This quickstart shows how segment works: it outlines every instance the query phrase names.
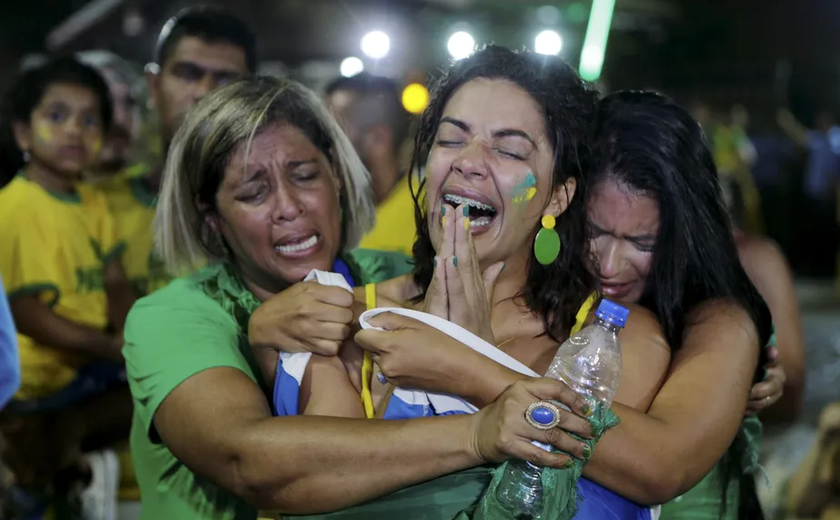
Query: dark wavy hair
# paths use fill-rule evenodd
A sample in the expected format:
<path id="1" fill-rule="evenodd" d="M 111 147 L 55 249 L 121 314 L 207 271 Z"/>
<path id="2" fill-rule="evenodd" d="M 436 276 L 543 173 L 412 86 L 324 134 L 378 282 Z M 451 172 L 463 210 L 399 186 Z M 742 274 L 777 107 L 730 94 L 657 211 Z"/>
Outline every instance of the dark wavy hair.
<path id="1" fill-rule="evenodd" d="M 593 167 L 588 176 L 589 189 L 594 191 L 601 182 L 613 181 L 635 194 L 652 197 L 658 201 L 660 226 L 646 287 L 640 303 L 657 315 L 672 350 L 680 349 L 687 324 L 685 315 L 702 303 L 718 299 L 733 301 L 746 310 L 754 322 L 762 346 L 766 345 L 772 333 L 772 321 L 769 309 L 741 265 L 713 158 L 700 125 L 682 108 L 669 98 L 655 92 L 621 91 L 605 96 L 599 104 L 593 139 Z M 726 509 L 726 485 L 735 473 L 740 476 L 739 519 L 763 519 L 752 475 L 744 475 L 742 456 L 746 448 L 744 433 L 740 430 L 724 459 L 725 466 L 724 491 L 721 514 Z M 755 381 L 760 380 L 766 351 L 760 347 L 760 359 L 756 359 Z"/>
<path id="2" fill-rule="evenodd" d="M 540 109 L 545 125 L 545 132 L 553 150 L 554 164 L 551 189 L 573 177 L 577 182 L 576 193 L 565 212 L 557 220 L 556 229 L 562 241 L 561 252 L 552 265 L 544 266 L 531 259 L 527 283 L 519 295 L 528 307 L 543 318 L 547 334 L 557 342 L 566 336 L 580 306 L 598 284 L 586 268 L 588 248 L 585 232 L 585 192 L 584 173 L 589 166 L 588 130 L 591 126 L 597 104 L 597 92 L 579 77 L 572 67 L 556 56 L 547 56 L 525 51 L 517 52 L 499 46 L 489 45 L 452 65 L 433 86 L 430 102 L 422 116 L 416 137 L 411 171 L 418 171 L 431 149 L 446 104 L 459 88 L 475 79 L 496 79 L 511 82 L 527 92 Z M 417 299 L 422 300 L 433 276 L 433 259 L 435 252 L 430 238 L 426 212 L 425 179 L 415 186 L 411 175 L 409 179 L 414 200 L 418 236 L 413 249 L 415 259 L 414 280 L 423 293 Z"/>
<path id="3" fill-rule="evenodd" d="M 17 80 L 6 94 L 0 106 L 0 188 L 9 182 L 20 168 L 24 166 L 23 153 L 17 146 L 12 126 L 16 122 L 30 122 L 31 114 L 41 101 L 48 88 L 54 84 L 63 83 L 81 86 L 91 90 L 99 101 L 99 105 L 103 134 L 107 132 L 112 123 L 112 104 L 110 90 L 101 75 L 94 69 L 69 56 L 62 56 L 35 68 L 25 71 Z"/>

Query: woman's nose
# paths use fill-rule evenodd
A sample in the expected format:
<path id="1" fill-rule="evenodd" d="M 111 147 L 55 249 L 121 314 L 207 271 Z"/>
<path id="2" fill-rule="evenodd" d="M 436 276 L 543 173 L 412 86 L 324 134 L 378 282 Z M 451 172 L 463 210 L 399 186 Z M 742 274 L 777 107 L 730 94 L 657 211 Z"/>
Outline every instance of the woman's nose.
<path id="1" fill-rule="evenodd" d="M 600 276 L 605 279 L 609 279 L 617 276 L 620 272 L 620 266 L 621 262 L 618 244 L 614 241 L 610 241 L 605 247 L 599 249 L 598 253 L 599 269 Z"/>
<path id="2" fill-rule="evenodd" d="M 476 141 L 469 144 L 464 148 L 456 159 L 453 165 L 454 169 L 463 175 L 485 177 L 488 173 L 486 157 L 487 150 L 483 143 Z"/>
<path id="3" fill-rule="evenodd" d="M 304 213 L 304 208 L 302 203 L 288 187 L 281 185 L 276 190 L 274 200 L 274 206 L 273 217 L 276 222 L 285 221 L 293 221 Z"/>

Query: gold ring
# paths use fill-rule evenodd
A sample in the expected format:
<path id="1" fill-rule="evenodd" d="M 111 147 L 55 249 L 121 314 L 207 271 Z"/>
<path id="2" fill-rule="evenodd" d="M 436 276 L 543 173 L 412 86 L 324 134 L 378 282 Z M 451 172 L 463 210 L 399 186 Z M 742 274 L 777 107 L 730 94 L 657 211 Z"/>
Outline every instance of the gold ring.
<path id="1" fill-rule="evenodd" d="M 549 430 L 557 426 L 560 421 L 560 410 L 558 406 L 548 401 L 541 401 L 531 404 L 527 409 L 525 415 L 526 421 L 534 428 L 542 430 Z"/>

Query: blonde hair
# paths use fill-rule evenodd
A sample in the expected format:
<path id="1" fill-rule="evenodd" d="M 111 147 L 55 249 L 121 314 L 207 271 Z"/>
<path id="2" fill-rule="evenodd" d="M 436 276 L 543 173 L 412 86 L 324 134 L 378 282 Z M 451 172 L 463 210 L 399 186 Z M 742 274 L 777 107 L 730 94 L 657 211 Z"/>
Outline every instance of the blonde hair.
<path id="1" fill-rule="evenodd" d="M 215 208 L 215 197 L 231 157 L 240 145 L 245 143 L 247 156 L 253 137 L 266 127 L 280 123 L 292 125 L 301 129 L 318 149 L 327 155 L 341 182 L 340 202 L 342 213 L 342 250 L 355 248 L 364 234 L 373 227 L 375 214 L 370 176 L 349 140 L 315 93 L 297 82 L 285 79 L 262 77 L 236 82 L 213 91 L 190 111 L 171 143 L 165 167 L 154 225 L 157 251 L 171 273 L 175 275 L 226 259 L 224 249 L 213 243 L 200 202 Z"/>

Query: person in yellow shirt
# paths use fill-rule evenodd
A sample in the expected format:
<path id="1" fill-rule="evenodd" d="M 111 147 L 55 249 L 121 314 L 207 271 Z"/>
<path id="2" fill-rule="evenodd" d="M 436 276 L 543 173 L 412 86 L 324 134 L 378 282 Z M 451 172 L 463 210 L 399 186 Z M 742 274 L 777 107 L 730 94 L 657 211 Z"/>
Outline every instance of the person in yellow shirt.
<path id="1" fill-rule="evenodd" d="M 347 78 L 337 78 L 326 87 L 326 103 L 338 120 L 371 175 L 377 209 L 375 226 L 361 241 L 359 248 L 395 252 L 411 256 L 416 236 L 415 211 L 405 164 L 400 159 L 400 151 L 408 136 L 409 114 L 402 108 L 398 86 L 393 80 L 364 73 Z M 419 179 L 414 179 L 415 186 L 419 183 Z"/>
<path id="2" fill-rule="evenodd" d="M 98 181 L 96 185 L 106 196 L 120 236 L 125 240 L 127 247 L 123 260 L 125 272 L 138 298 L 151 293 L 167 284 L 170 278 L 163 264 L 158 258 L 153 247 L 152 224 L 155 214 L 156 194 L 143 174 L 134 176 L 120 175 Z"/>
<path id="3" fill-rule="evenodd" d="M 153 122 L 160 123 L 154 140 L 160 142 L 165 154 L 187 111 L 213 89 L 234 80 L 254 74 L 257 66 L 255 35 L 244 22 L 222 9 L 205 6 L 185 8 L 164 24 L 159 36 L 153 63 L 147 66 L 148 89 L 155 112 Z M 137 297 L 145 296 L 165 286 L 171 279 L 153 247 L 152 223 L 155 217 L 157 193 L 160 187 L 162 167 L 155 162 L 149 164 L 133 164 L 108 177 L 97 179 L 96 184 L 107 196 L 116 225 L 127 246 L 122 262 Z M 134 474 L 134 466 L 128 451 L 121 448 L 118 452 L 122 476 L 120 488 L 121 508 L 130 508 L 140 497 Z"/>
<path id="4" fill-rule="evenodd" d="M 166 23 L 160 33 L 153 63 L 148 66 L 148 89 L 160 124 L 159 133 L 166 151 L 187 111 L 215 87 L 254 73 L 257 65 L 255 36 L 246 24 L 226 11 L 217 8 L 200 6 L 184 9 Z M 161 166 L 136 164 L 109 178 L 100 180 L 97 184 L 107 195 L 116 224 L 127 244 L 124 266 L 138 297 L 149 294 L 166 285 L 170 279 L 162 263 L 153 251 L 152 222 L 154 218 L 156 199 L 161 180 Z"/>
<path id="5" fill-rule="evenodd" d="M 0 191 L 0 270 L 17 330 L 21 368 L 21 388 L 3 411 L 2 432 L 8 446 L 5 459 L 23 493 L 41 499 L 29 501 L 29 510 L 17 513 L 26 518 L 40 518 L 50 502 L 58 509 L 69 498 L 57 490 L 70 490 L 72 482 L 85 479 L 103 459 L 81 456 L 83 446 L 99 447 L 126 435 L 130 423 L 131 407 L 121 350 L 124 320 L 135 299 L 120 260 L 124 245 L 117 232 L 104 195 L 98 189 L 80 182 L 83 171 L 95 163 L 102 145 L 103 134 L 112 119 L 108 87 L 96 71 L 69 58 L 61 58 L 24 73 L 3 103 L 5 167 L 18 166 L 19 170 Z"/>

